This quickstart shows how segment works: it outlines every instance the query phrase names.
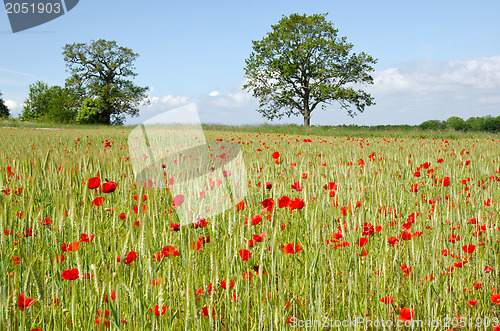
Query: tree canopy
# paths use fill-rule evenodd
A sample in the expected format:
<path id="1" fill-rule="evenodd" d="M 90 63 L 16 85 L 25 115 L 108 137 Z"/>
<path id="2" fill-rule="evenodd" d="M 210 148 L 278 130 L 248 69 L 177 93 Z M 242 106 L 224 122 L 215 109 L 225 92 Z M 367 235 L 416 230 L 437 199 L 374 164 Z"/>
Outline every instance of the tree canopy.
<path id="1" fill-rule="evenodd" d="M 373 84 L 373 78 L 368 74 L 374 70 L 371 66 L 377 61 L 363 52 L 358 54 L 352 53 L 353 45 L 347 42 L 346 37 L 337 37 L 338 32 L 326 18 L 326 14 L 305 15 L 293 14 L 288 17 L 283 17 L 261 41 L 253 41 L 253 51 L 246 60 L 245 75 L 248 81 L 243 88 L 252 92 L 259 101 L 259 112 L 266 118 L 270 120 L 281 118 L 285 115 L 304 116 L 304 126 L 309 126 L 312 111 L 319 105 L 325 106 L 335 101 L 351 116 L 364 111 L 365 107 L 374 104 L 373 99 L 368 93 L 355 88 L 355 84 Z"/>
<path id="2" fill-rule="evenodd" d="M 66 81 L 66 86 L 71 88 L 82 97 L 82 104 L 85 99 L 98 99 L 98 109 L 97 122 L 107 124 L 122 124 L 126 114 L 137 117 L 139 112 L 138 106 L 142 103 L 148 103 L 146 91 L 150 88 L 136 86 L 131 79 L 138 75 L 135 71 L 134 62 L 139 55 L 128 48 L 118 46 L 115 41 L 108 41 L 101 39 L 87 43 L 75 43 L 65 45 L 63 53 L 67 68 L 72 75 Z M 84 111 L 89 111 L 87 106 Z"/>
<path id="3" fill-rule="evenodd" d="M 30 89 L 28 97 L 24 102 L 23 112 L 20 115 L 20 119 L 24 121 L 35 121 L 61 123 L 72 123 L 75 117 L 78 107 L 78 102 L 79 98 L 74 91 L 67 87 L 53 86 L 49 87 L 45 82 L 38 81 L 30 85 Z"/>
<path id="4" fill-rule="evenodd" d="M 10 112 L 7 106 L 6 106 L 4 101 L 2 97 L 2 93 L 0 90 L 0 119 L 5 118 L 11 117 L 10 116 Z"/>
<path id="5" fill-rule="evenodd" d="M 465 121 L 459 117 L 453 116 L 449 118 L 445 121 L 435 120 L 429 120 L 424 122 L 419 125 L 420 128 L 426 130 L 434 130 L 453 129 L 457 131 L 472 131 L 495 132 L 500 132 L 500 116 L 494 117 L 489 115 L 482 117 L 471 117 Z"/>

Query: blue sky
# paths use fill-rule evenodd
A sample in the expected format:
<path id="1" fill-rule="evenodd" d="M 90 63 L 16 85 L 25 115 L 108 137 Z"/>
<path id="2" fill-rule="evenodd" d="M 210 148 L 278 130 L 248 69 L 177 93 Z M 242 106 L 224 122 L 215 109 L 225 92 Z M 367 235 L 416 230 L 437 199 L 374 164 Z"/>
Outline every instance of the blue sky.
<path id="1" fill-rule="evenodd" d="M 2 43 L 0 54 L 0 91 L 14 115 L 18 114 L 28 94 L 30 84 L 40 80 L 52 85 L 63 85 L 67 75 L 61 49 L 65 44 L 101 39 L 114 40 L 140 54 L 136 64 L 136 84 L 150 87 L 151 106 L 141 107 L 141 117 L 127 120 L 127 124 L 134 124 L 170 109 L 190 103 L 196 103 L 202 123 L 257 124 L 266 122 L 256 110 L 258 102 L 240 88 L 244 81 L 244 62 L 252 50 L 252 40 L 260 40 L 283 15 L 328 13 L 327 19 L 353 44 L 356 52 L 364 51 L 378 60 L 374 71 L 375 84 L 365 88 L 375 97 L 376 104 L 352 120 L 335 104 L 324 110 L 318 109 L 313 112 L 311 124 L 335 125 L 344 124 L 374 125 L 379 124 L 418 124 L 429 119 L 444 119 L 455 115 L 466 119 L 472 116 L 500 115 L 500 1 L 483 1 L 475 4 L 469 1 L 291 1 L 234 0 L 230 1 L 174 1 L 82 0 L 75 8 L 60 18 L 26 31 L 12 34 L 6 13 L 0 13 L 0 36 Z M 272 123 L 302 123 L 303 119 L 296 117 Z"/>

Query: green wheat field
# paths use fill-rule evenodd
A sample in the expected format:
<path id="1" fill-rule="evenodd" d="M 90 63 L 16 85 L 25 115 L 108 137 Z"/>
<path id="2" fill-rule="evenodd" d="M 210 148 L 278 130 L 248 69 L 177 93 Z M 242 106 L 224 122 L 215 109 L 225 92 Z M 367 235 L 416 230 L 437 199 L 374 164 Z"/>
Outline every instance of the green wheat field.
<path id="1" fill-rule="evenodd" d="M 310 131 L 226 129 L 214 126 L 205 131 L 206 139 L 239 145 L 243 155 L 247 194 L 225 211 L 191 225 L 181 225 L 176 210 L 184 201 L 167 188 L 158 189 L 136 184 L 127 139 L 132 127 L 73 127 L 62 129 L 0 128 L 0 310 L 1 330 L 235 330 L 346 329 L 346 320 L 358 319 L 360 324 L 348 324 L 347 329 L 362 330 L 382 329 L 469 330 L 493 330 L 500 320 L 499 248 L 500 242 L 500 138 L 496 136 L 428 136 L 424 133 L 364 133 Z M 225 183 L 214 179 L 215 188 Z"/>

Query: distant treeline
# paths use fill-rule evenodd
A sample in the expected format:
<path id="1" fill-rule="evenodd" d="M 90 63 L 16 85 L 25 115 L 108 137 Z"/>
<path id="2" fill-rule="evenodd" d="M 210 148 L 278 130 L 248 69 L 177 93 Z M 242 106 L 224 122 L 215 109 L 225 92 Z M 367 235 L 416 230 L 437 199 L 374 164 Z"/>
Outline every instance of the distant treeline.
<path id="1" fill-rule="evenodd" d="M 447 129 L 451 128 L 457 131 L 472 131 L 495 132 L 500 132 L 500 116 L 494 117 L 488 115 L 483 117 L 472 117 L 466 120 L 459 117 L 450 117 L 445 121 L 433 120 L 429 120 L 424 122 L 419 125 L 420 128 L 424 130 L 440 130 Z"/>

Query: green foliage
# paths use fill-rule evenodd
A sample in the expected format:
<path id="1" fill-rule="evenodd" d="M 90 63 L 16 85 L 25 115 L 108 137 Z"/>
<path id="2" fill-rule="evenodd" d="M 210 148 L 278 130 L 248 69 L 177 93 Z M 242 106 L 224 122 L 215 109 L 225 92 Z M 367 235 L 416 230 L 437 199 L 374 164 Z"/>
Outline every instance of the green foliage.
<path id="1" fill-rule="evenodd" d="M 126 114 L 133 116 L 138 116 L 139 111 L 137 107 L 142 103 L 148 103 L 146 92 L 150 88 L 136 86 L 129 78 L 137 77 L 133 63 L 139 55 L 128 48 L 118 46 L 115 41 L 108 41 L 101 39 L 87 44 L 83 43 L 65 44 L 63 53 L 67 68 L 73 75 L 66 80 L 66 85 L 75 89 L 79 94 L 88 98 L 100 100 L 99 113 L 95 123 L 112 124 L 122 124 Z"/>
<path id="2" fill-rule="evenodd" d="M 96 123 L 99 121 L 99 117 L 101 102 L 99 99 L 86 99 L 84 103 L 80 108 L 76 117 L 76 122 L 79 124 L 87 124 Z"/>
<path id="3" fill-rule="evenodd" d="M 437 120 L 429 120 L 424 122 L 419 125 L 420 128 L 426 130 L 441 130 L 446 128 L 446 124 L 444 122 Z"/>
<path id="4" fill-rule="evenodd" d="M 500 116 L 496 117 L 489 116 L 479 117 L 471 117 L 465 121 L 461 118 L 453 116 L 453 117 L 448 118 L 445 122 L 437 120 L 431 120 L 423 122 L 418 126 L 422 129 L 427 130 L 442 130 L 447 128 L 456 130 L 457 131 L 472 131 L 495 132 L 500 132 Z"/>
<path id="5" fill-rule="evenodd" d="M 259 112 L 268 120 L 279 119 L 285 115 L 304 116 L 304 126 L 309 126 L 312 111 L 319 105 L 325 106 L 335 101 L 352 116 L 364 111 L 365 107 L 374 104 L 372 97 L 363 91 L 354 89 L 353 84 L 373 84 L 373 78 L 368 74 L 374 70 L 370 65 L 376 63 L 375 59 L 365 53 L 351 54 L 353 45 L 347 42 L 345 37 L 337 37 L 338 30 L 334 29 L 333 24 L 326 21 L 326 14 L 304 15 L 293 14 L 288 17 L 283 17 L 261 41 L 253 41 L 253 50 L 246 62 L 245 72 L 248 82 L 243 88 L 249 90 L 259 101 Z"/>
<path id="6" fill-rule="evenodd" d="M 6 106 L 2 97 L 2 94 L 0 90 L 0 119 L 10 118 L 10 112 L 7 106 Z"/>
<path id="7" fill-rule="evenodd" d="M 45 83 L 38 81 L 30 86 L 30 91 L 28 97 L 24 103 L 24 108 L 19 118 L 23 121 L 33 121 L 59 123 L 69 123 L 73 122 L 76 114 L 76 107 L 78 98 L 71 89 L 58 86 L 54 86 L 50 87 Z"/>
<path id="8" fill-rule="evenodd" d="M 469 130 L 476 131 L 482 131 L 484 127 L 484 125 L 485 119 L 481 117 L 471 117 L 465 121 L 466 124 L 469 129 Z"/>
<path id="9" fill-rule="evenodd" d="M 452 128 L 458 131 L 465 131 L 468 129 L 466 125 L 464 120 L 462 118 L 456 117 L 454 116 L 447 119 L 445 123 L 447 128 Z"/>

